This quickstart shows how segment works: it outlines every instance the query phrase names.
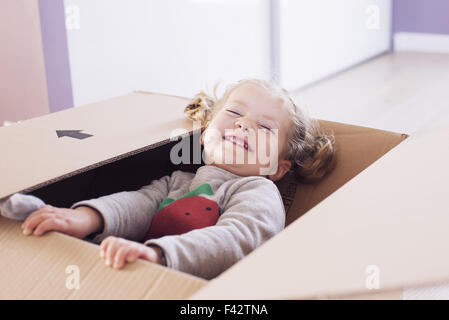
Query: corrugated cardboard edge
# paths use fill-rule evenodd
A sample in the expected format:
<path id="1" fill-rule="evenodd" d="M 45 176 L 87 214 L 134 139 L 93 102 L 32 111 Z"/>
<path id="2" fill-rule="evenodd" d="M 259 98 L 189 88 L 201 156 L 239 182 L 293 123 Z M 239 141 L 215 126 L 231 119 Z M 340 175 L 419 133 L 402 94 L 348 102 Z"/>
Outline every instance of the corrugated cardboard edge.
<path id="1" fill-rule="evenodd" d="M 171 142 L 187 135 L 192 136 L 195 132 L 195 130 L 186 130 L 189 132 L 186 134 L 181 134 L 177 136 L 157 142 L 129 152 L 125 153 L 103 160 L 73 171 L 68 172 L 64 174 L 37 184 L 31 186 L 15 192 L 22 193 L 28 193 L 38 189 L 54 183 L 77 175 L 88 171 L 94 169 L 98 168 L 107 164 L 115 162 L 125 158 L 131 157 L 138 154 L 167 144 Z M 142 94 L 146 94 L 164 96 L 177 98 L 189 101 L 189 98 L 172 95 L 155 93 L 144 91 L 139 91 L 137 90 L 132 93 Z M 0 198 L 0 201 L 7 198 L 12 195 L 12 193 Z M 113 98 L 100 102 L 103 102 L 115 99 Z M 28 119 L 35 121 L 38 118 Z M 45 116 L 37 117 L 39 118 L 44 118 Z M 89 104 L 84 106 L 89 106 Z"/>
<path id="2" fill-rule="evenodd" d="M 134 90 L 133 93 L 147 94 L 154 95 L 159 95 L 171 97 L 182 99 L 189 101 L 189 98 L 181 96 L 174 95 L 170 94 L 166 94 L 160 93 L 152 92 L 141 90 Z"/>
<path id="3" fill-rule="evenodd" d="M 25 189 L 18 191 L 20 193 L 28 193 L 35 190 L 46 186 L 53 183 L 66 179 L 91 170 L 105 165 L 111 163 L 118 161 L 122 159 L 130 157 L 149 150 L 154 149 L 160 146 L 165 145 L 175 140 L 168 139 L 152 144 L 132 151 L 127 153 L 122 154 L 93 164 L 68 173 L 49 180 L 43 182 Z M 10 194 L 0 199 L 0 201 L 7 198 L 13 194 Z M 187 135 L 193 135 L 195 131 L 190 131 Z M 180 135 L 172 139 L 177 139 L 186 135 Z"/>
<path id="4" fill-rule="evenodd" d="M 10 220 L 0 217 L 0 254 L 2 258 L 0 262 L 0 299 L 171 299 L 185 299 L 207 284 L 206 280 L 165 267 L 141 260 L 128 264 L 121 270 L 115 270 L 106 266 L 103 260 L 99 257 L 97 245 L 57 232 L 51 232 L 39 237 L 22 235 L 19 222 Z M 70 288 L 72 273 L 66 267 L 76 265 L 79 269 L 80 289 Z"/>

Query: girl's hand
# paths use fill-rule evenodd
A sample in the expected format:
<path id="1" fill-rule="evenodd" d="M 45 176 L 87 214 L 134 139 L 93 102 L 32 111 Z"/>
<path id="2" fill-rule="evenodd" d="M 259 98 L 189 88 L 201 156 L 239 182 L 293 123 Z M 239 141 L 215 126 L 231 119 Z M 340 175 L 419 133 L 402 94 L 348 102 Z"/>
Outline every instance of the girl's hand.
<path id="1" fill-rule="evenodd" d="M 92 233 L 97 232 L 103 229 L 103 221 L 99 212 L 89 207 L 80 206 L 75 209 L 61 208 L 54 207 L 50 205 L 46 205 L 30 214 L 22 224 L 23 234 L 28 235 L 32 234 L 39 236 L 48 231 L 57 231 L 82 239 Z"/>
<path id="2" fill-rule="evenodd" d="M 120 269 L 127 263 L 131 263 L 135 261 L 139 258 L 158 264 L 163 265 L 162 254 L 159 248 L 147 246 L 138 242 L 131 241 L 121 238 L 110 236 L 104 239 L 100 245 L 100 257 L 104 258 L 107 265 L 116 269 Z"/>

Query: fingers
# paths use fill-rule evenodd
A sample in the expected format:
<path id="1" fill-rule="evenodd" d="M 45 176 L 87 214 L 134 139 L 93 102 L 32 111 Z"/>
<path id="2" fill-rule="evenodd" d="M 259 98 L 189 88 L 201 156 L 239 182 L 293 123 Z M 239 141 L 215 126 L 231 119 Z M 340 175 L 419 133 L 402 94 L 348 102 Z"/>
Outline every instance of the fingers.
<path id="1" fill-rule="evenodd" d="M 120 268 L 124 265 L 128 249 L 127 241 L 123 239 L 111 236 L 107 238 L 102 242 L 100 250 L 100 254 L 105 258 L 106 265 L 116 268 Z"/>
<path id="2" fill-rule="evenodd" d="M 62 219 L 58 219 L 58 217 L 48 214 L 42 214 L 37 216 L 32 219 L 25 225 L 23 227 L 23 234 L 29 236 L 27 235 L 34 234 L 35 236 L 39 236 L 49 231 L 65 231 L 65 223 Z"/>
<path id="3" fill-rule="evenodd" d="M 127 262 L 131 263 L 137 260 L 141 255 L 141 250 L 140 250 L 137 248 L 132 248 L 129 252 L 126 259 Z"/>
<path id="4" fill-rule="evenodd" d="M 35 211 L 29 215 L 22 225 L 23 233 L 26 235 L 30 235 L 39 224 L 43 222 L 43 220 L 51 218 L 55 217 L 54 216 L 55 208 L 51 206 L 47 205 Z"/>
<path id="5" fill-rule="evenodd" d="M 100 245 L 100 257 L 104 258 L 105 256 L 106 251 L 109 244 L 115 237 L 109 236 L 102 241 Z"/>
<path id="6" fill-rule="evenodd" d="M 41 208 L 31 213 L 24 221 L 23 225 L 25 225 L 27 221 L 28 221 L 41 214 L 46 213 L 54 213 L 56 208 L 50 205 L 46 205 Z"/>
<path id="7" fill-rule="evenodd" d="M 115 269 L 119 269 L 123 267 L 126 262 L 128 254 L 131 249 L 131 246 L 127 245 L 123 245 L 119 247 L 117 251 L 113 262 L 113 266 Z"/>
<path id="8" fill-rule="evenodd" d="M 111 239 L 109 239 L 105 252 L 106 265 L 111 266 L 112 266 L 115 256 L 115 254 L 119 247 L 119 238 L 111 237 Z"/>
<path id="9" fill-rule="evenodd" d="M 107 265 L 116 269 L 121 269 L 127 263 L 131 263 L 135 261 L 142 255 L 143 255 L 143 251 L 140 244 L 135 242 L 120 238 L 110 236 L 101 242 L 100 247 L 100 257 L 104 258 Z"/>
<path id="10" fill-rule="evenodd" d="M 22 226 L 23 230 L 23 234 L 28 235 L 32 234 L 34 230 L 44 219 L 48 218 L 48 215 L 46 214 L 41 214 L 39 215 L 35 215 L 34 217 L 27 219 L 25 223 Z"/>
<path id="11" fill-rule="evenodd" d="M 61 220 L 55 219 L 46 219 L 41 222 L 41 223 L 37 225 L 36 229 L 34 231 L 34 235 L 39 236 L 43 234 L 48 231 L 62 231 L 64 228 L 63 223 Z"/>

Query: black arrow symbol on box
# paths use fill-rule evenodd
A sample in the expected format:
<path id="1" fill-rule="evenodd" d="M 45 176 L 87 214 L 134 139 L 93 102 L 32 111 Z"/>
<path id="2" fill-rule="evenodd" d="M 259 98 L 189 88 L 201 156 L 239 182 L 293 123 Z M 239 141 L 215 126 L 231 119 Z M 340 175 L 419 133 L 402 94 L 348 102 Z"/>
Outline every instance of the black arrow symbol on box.
<path id="1" fill-rule="evenodd" d="M 58 138 L 60 138 L 66 136 L 78 139 L 84 139 L 93 136 L 93 135 L 82 133 L 80 132 L 83 130 L 58 130 L 56 131 Z"/>

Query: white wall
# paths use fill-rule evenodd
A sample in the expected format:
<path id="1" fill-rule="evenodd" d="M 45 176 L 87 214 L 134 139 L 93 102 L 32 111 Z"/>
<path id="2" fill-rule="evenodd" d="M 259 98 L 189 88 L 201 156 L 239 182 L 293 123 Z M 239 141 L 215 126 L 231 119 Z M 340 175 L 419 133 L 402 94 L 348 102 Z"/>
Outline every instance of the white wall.
<path id="1" fill-rule="evenodd" d="M 250 76 L 269 78 L 270 55 L 269 44 L 268 2 L 264 0 L 197 0 L 65 0 L 69 55 L 75 105 L 81 105 L 138 90 L 145 90 L 184 96 L 191 96 L 203 89 L 211 89 L 215 81 L 222 80 L 226 83 Z"/>
<path id="2" fill-rule="evenodd" d="M 281 84 L 288 90 L 294 90 L 342 70 L 388 50 L 390 46 L 391 12 L 391 0 L 280 0 L 279 8 L 280 36 L 279 54 L 280 58 L 279 76 Z"/>
<path id="3" fill-rule="evenodd" d="M 201 89 L 210 89 L 217 80 L 227 83 L 246 77 L 276 78 L 287 90 L 295 90 L 386 51 L 390 49 L 391 0 L 180 0 L 65 0 L 70 65 L 75 105 L 81 105 L 138 90 L 145 90 L 191 97 Z M 270 47 L 270 7 L 279 25 L 273 29 L 280 34 L 274 48 Z"/>

